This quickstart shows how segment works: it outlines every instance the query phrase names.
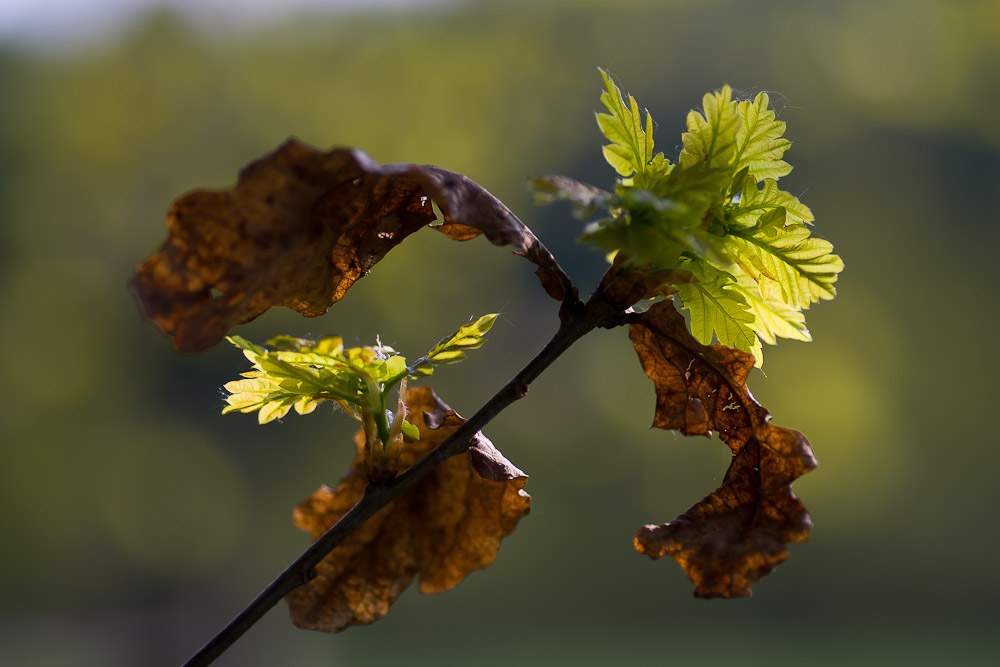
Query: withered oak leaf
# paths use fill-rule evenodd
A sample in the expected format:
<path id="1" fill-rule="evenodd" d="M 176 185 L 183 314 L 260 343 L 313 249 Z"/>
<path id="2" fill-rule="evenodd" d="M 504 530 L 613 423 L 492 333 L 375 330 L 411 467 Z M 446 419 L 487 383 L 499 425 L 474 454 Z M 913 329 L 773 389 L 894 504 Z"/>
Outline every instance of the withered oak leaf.
<path id="1" fill-rule="evenodd" d="M 228 190 L 195 190 L 176 199 L 167 215 L 168 238 L 161 248 L 136 268 L 130 284 L 146 316 L 171 337 L 177 350 L 199 352 L 219 342 L 233 326 L 252 320 L 272 306 L 284 305 L 310 317 L 321 315 L 393 248 L 414 232 L 436 220 L 432 203 L 437 203 L 446 220 L 434 228 L 455 240 L 468 240 L 482 233 L 497 246 L 509 246 L 538 266 L 537 273 L 545 290 L 560 302 L 576 292 L 550 252 L 512 212 L 484 188 L 462 175 L 438 167 L 407 164 L 379 165 L 362 151 L 340 148 L 322 152 L 293 139 L 241 170 L 237 184 Z"/>
<path id="2" fill-rule="evenodd" d="M 598 290 L 602 297 L 617 308 L 624 310 L 633 306 L 641 300 L 659 297 L 667 297 L 677 293 L 676 285 L 693 283 L 698 281 L 691 272 L 681 269 L 651 270 L 647 267 L 634 266 L 629 258 L 622 253 L 618 253 L 610 266 L 602 277 Z"/>
<path id="3" fill-rule="evenodd" d="M 635 538 L 635 550 L 654 559 L 670 554 L 692 579 L 697 597 L 743 597 L 751 594 L 750 585 L 789 557 L 786 544 L 806 542 L 812 524 L 807 511 L 790 489 L 793 481 L 817 466 L 808 440 L 800 432 L 772 425 L 767 410 L 754 400 L 745 383 L 754 362 L 752 355 L 720 345 L 705 346 L 695 340 L 669 299 L 634 317 L 629 333 L 645 372 L 656 385 L 656 410 L 653 426 L 692 435 L 710 435 L 715 430 L 734 453 L 721 487 L 670 523 L 642 526 Z"/>
<path id="4" fill-rule="evenodd" d="M 393 603 L 417 575 L 422 593 L 439 593 L 455 587 L 473 570 L 487 567 L 495 560 L 502 538 L 512 533 L 530 508 L 530 497 L 523 489 L 528 477 L 513 465 L 479 432 L 468 451 L 451 457 L 377 513 L 321 561 L 316 569 L 319 576 L 286 596 L 293 622 L 299 627 L 335 633 L 355 624 L 369 624 L 385 616 Z M 323 486 L 294 510 L 295 525 L 319 538 L 362 498 L 366 484 L 362 448 L 365 437 L 360 430 L 354 439 L 359 453 L 349 472 L 333 490 Z M 427 387 L 410 388 L 405 397 L 410 422 L 418 426 L 421 438 L 404 445 L 400 467 L 408 468 L 445 439 L 464 421 Z"/>

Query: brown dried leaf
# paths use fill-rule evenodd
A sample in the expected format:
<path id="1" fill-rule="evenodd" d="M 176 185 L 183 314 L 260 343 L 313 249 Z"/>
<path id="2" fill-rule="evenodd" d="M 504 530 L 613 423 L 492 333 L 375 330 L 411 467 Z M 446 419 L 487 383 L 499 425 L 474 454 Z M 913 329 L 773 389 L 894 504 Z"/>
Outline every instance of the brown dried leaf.
<path id="1" fill-rule="evenodd" d="M 147 316 L 172 338 L 177 349 L 194 353 L 216 344 L 234 326 L 253 319 L 275 304 L 290 307 L 308 317 L 321 315 L 393 248 L 413 232 L 435 220 L 432 201 L 437 203 L 446 218 L 436 229 L 456 240 L 466 240 L 483 233 L 494 245 L 508 245 L 539 266 L 536 272 L 548 294 L 561 301 L 574 293 L 570 281 L 549 252 L 517 217 L 489 192 L 466 177 L 437 167 L 402 164 L 380 166 L 360 150 L 336 149 L 323 153 L 292 138 L 276 150 L 242 169 L 236 186 L 226 190 L 190 192 L 176 200 L 167 214 L 169 237 L 161 249 L 136 268 L 131 284 Z"/>
<path id="2" fill-rule="evenodd" d="M 603 276 L 598 290 L 606 300 L 623 310 L 632 306 L 641 300 L 657 297 L 667 297 L 677 293 L 676 285 L 689 284 L 698 281 L 691 272 L 681 269 L 671 269 L 652 271 L 634 266 L 624 254 L 618 253 Z"/>
<path id="3" fill-rule="evenodd" d="M 472 570 L 486 567 L 494 561 L 502 538 L 512 533 L 530 507 L 530 496 L 523 490 L 527 476 L 511 464 L 480 432 L 468 451 L 450 458 L 367 521 L 317 565 L 318 577 L 286 596 L 294 624 L 303 628 L 336 633 L 351 625 L 371 623 L 383 617 L 400 594 L 418 574 L 421 593 L 439 593 L 457 586 Z M 361 499 L 366 485 L 362 451 L 364 436 L 360 431 L 355 438 L 359 456 L 335 490 L 323 486 L 294 511 L 295 524 L 318 538 Z M 419 427 L 421 439 L 404 445 L 401 464 L 406 469 L 447 438 L 464 421 L 427 387 L 416 387 L 406 393 L 408 420 Z"/>
<path id="4" fill-rule="evenodd" d="M 818 465 L 807 440 L 800 432 L 771 425 L 769 413 L 755 401 L 744 383 L 755 362 L 751 355 L 719 345 L 703 346 L 690 335 L 683 319 L 670 302 L 663 301 L 636 318 L 629 331 L 644 370 L 655 384 L 657 397 L 653 426 L 677 430 L 686 435 L 709 435 L 716 430 L 734 455 L 721 487 L 670 523 L 643 526 L 635 537 L 635 550 L 654 559 L 670 554 L 694 582 L 696 597 L 741 597 L 751 595 L 750 586 L 789 556 L 786 544 L 806 542 L 812 524 L 807 511 L 791 490 L 792 482 Z"/>

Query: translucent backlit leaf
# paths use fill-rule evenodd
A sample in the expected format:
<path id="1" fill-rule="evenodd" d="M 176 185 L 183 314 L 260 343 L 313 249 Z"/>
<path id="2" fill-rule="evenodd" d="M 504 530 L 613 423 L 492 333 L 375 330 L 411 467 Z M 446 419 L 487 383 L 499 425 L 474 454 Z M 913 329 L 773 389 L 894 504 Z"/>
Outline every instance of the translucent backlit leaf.
<path id="1" fill-rule="evenodd" d="M 783 137 L 785 126 L 784 122 L 775 120 L 775 112 L 769 108 L 770 100 L 766 93 L 760 92 L 753 101 L 740 101 L 736 108 L 741 122 L 735 138 L 735 152 L 732 169 L 737 172 L 748 167 L 749 174 L 758 180 L 769 178 L 776 179 L 789 173 L 793 167 L 780 158 L 792 143 Z"/>
<path id="2" fill-rule="evenodd" d="M 714 336 L 723 345 L 750 353 L 756 346 L 756 337 L 752 328 L 754 317 L 743 294 L 737 289 L 734 277 L 704 261 L 698 260 L 685 265 L 699 280 L 699 282 L 676 286 L 683 305 L 691 313 L 691 332 L 701 344 L 711 344 Z"/>
<path id="3" fill-rule="evenodd" d="M 268 401 L 259 408 L 258 415 L 258 420 L 261 425 L 283 418 L 291 409 L 298 397 L 290 396 L 282 399 Z"/>
<path id="4" fill-rule="evenodd" d="M 477 349 L 483 345 L 485 341 L 484 337 L 494 324 L 499 314 L 495 313 L 485 315 L 461 327 L 453 334 L 440 340 L 425 356 L 417 360 L 409 370 L 414 376 L 429 375 L 433 373 L 434 366 L 461 362 L 465 357 L 465 350 Z"/>
<path id="5" fill-rule="evenodd" d="M 600 97 L 601 104 L 611 113 L 598 113 L 596 117 L 602 133 L 610 143 L 603 147 L 604 157 L 620 176 L 627 177 L 642 173 L 653 158 L 653 122 L 651 116 L 646 112 L 644 129 L 642 115 L 635 99 L 630 94 L 626 103 L 621 92 L 607 72 L 600 70 L 606 89 Z"/>
<path id="6" fill-rule="evenodd" d="M 743 269 L 759 283 L 762 296 L 770 300 L 779 299 L 794 308 L 805 309 L 816 301 L 832 299 L 836 294 L 835 283 L 844 266 L 842 260 L 834 254 L 832 244 L 825 240 L 812 236 L 810 228 L 803 224 L 786 224 L 785 208 L 778 208 L 762 217 L 754 227 L 748 229 L 732 228 L 728 236 L 729 244 Z"/>
<path id="7" fill-rule="evenodd" d="M 738 200 L 725 206 L 725 217 L 729 226 L 746 228 L 757 225 L 761 216 L 779 207 L 785 209 L 788 223 L 811 224 L 814 218 L 811 210 L 790 193 L 780 190 L 775 180 L 766 178 L 761 185 L 750 174 L 739 181 L 737 188 L 739 192 Z"/>
<path id="8" fill-rule="evenodd" d="M 798 309 L 789 306 L 781 300 L 766 299 L 761 296 L 757 283 L 751 277 L 737 274 L 737 288 L 746 299 L 754 316 L 754 321 L 750 328 L 767 344 L 775 344 L 778 337 L 808 342 L 812 340 L 811 335 L 806 327 L 804 314 Z"/>
<path id="9" fill-rule="evenodd" d="M 683 147 L 678 160 L 683 167 L 701 164 L 707 167 L 726 167 L 731 165 L 736 152 L 736 137 L 741 124 L 736 104 L 732 99 L 732 89 L 727 85 L 720 91 L 706 94 L 703 98 L 703 111 L 691 111 L 687 118 L 687 131 L 682 136 Z"/>

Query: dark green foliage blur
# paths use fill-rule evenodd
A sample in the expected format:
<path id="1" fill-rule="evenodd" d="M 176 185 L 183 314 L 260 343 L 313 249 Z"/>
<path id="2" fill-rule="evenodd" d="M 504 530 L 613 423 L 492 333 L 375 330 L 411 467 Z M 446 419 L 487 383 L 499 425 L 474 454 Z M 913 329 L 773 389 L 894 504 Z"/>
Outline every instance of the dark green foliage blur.
<path id="1" fill-rule="evenodd" d="M 808 313 L 814 343 L 771 346 L 749 385 L 779 423 L 807 434 L 822 465 L 794 487 L 815 519 L 814 538 L 743 601 L 696 601 L 680 568 L 634 554 L 631 539 L 640 524 L 667 522 L 719 485 L 730 455 L 718 440 L 686 439 L 650 429 L 654 397 L 624 331 L 599 332 L 582 341 L 486 432 L 507 457 L 531 475 L 532 513 L 504 544 L 496 564 L 441 597 L 407 591 L 385 620 L 335 637 L 295 630 L 280 607 L 241 640 L 219 665 L 524 665 L 707 664 L 989 664 L 1000 581 L 995 472 L 1000 466 L 995 408 L 997 298 L 992 289 L 1000 239 L 995 199 L 1000 187 L 1000 5 L 983 1 L 708 2 L 493 2 L 371 13 L 314 15 L 245 30 L 198 24 L 166 11 L 151 13 L 120 33 L 67 48 L 0 45 L 0 536 L 0 665 L 178 665 L 221 627 L 310 541 L 290 523 L 291 508 L 323 482 L 333 485 L 351 460 L 353 421 L 325 410 L 261 427 L 253 416 L 222 414 L 222 384 L 250 365 L 226 345 L 197 356 L 180 356 L 139 313 L 125 286 L 132 267 L 163 242 L 165 211 L 175 197 L 192 188 L 231 186 L 239 168 L 294 135 L 316 146 L 359 146 L 381 162 L 428 162 L 467 174 L 510 204 L 588 292 L 606 267 L 600 254 L 574 243 L 581 229 L 565 208 L 533 209 L 522 183 L 527 176 L 557 172 L 606 188 L 614 182 L 594 119 L 604 66 L 653 113 L 658 148 L 675 158 L 685 115 L 707 91 L 729 82 L 744 98 L 766 88 L 788 130 L 794 172 L 781 182 L 816 213 L 817 229 L 846 261 L 837 299 Z M 539 288 L 529 265 L 480 239 L 461 245 L 427 231 L 408 239 L 320 320 L 275 310 L 237 331 L 247 337 L 340 334 L 350 346 L 384 341 L 403 351 L 423 351 L 470 316 L 501 311 L 486 346 L 453 371 L 430 378 L 439 395 L 464 415 L 470 414 L 539 349 L 556 327 L 556 306 Z"/>

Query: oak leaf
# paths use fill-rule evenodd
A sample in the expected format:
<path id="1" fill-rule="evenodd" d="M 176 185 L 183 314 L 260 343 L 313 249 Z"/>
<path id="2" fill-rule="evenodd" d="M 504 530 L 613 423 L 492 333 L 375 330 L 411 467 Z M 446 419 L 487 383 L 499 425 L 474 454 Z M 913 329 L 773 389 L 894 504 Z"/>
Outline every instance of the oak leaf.
<path id="1" fill-rule="evenodd" d="M 494 561 L 502 538 L 512 533 L 530 507 L 530 497 L 523 489 L 528 477 L 511 463 L 479 432 L 468 451 L 450 458 L 368 520 L 316 566 L 318 576 L 286 596 L 293 621 L 298 627 L 336 633 L 354 624 L 368 624 L 382 618 L 400 595 L 418 575 L 421 593 L 439 593 L 457 586 L 472 570 L 486 567 Z M 360 430 L 354 439 L 359 453 L 351 468 L 334 490 L 323 486 L 294 510 L 295 525 L 319 538 L 362 498 L 366 482 L 363 458 L 364 435 Z M 410 467 L 465 422 L 427 387 L 410 388 L 405 397 L 409 420 L 418 426 L 421 438 L 403 446 L 401 467 Z"/>
<path id="2" fill-rule="evenodd" d="M 654 382 L 657 399 L 653 426 L 680 431 L 686 435 L 709 435 L 716 430 L 734 454 L 721 487 L 670 523 L 643 526 L 635 537 L 635 550 L 654 559 L 670 554 L 693 580 L 696 597 L 743 597 L 751 594 L 750 585 L 789 557 L 787 543 L 806 542 L 812 524 L 807 511 L 791 490 L 792 482 L 818 465 L 808 442 L 802 433 L 770 424 L 769 412 L 753 399 L 745 381 L 755 362 L 752 355 L 720 345 L 702 346 L 688 331 L 684 321 L 670 301 L 662 301 L 634 318 L 629 333 L 646 374 Z"/>
<path id="3" fill-rule="evenodd" d="M 199 352 L 219 342 L 233 326 L 252 320 L 274 305 L 288 306 L 308 317 L 321 315 L 393 248 L 414 232 L 436 220 L 432 202 L 437 204 L 446 219 L 434 228 L 455 240 L 468 240 L 482 233 L 497 246 L 508 246 L 539 266 L 536 272 L 548 294 L 560 301 L 575 293 L 568 278 L 546 248 L 512 212 L 484 188 L 462 175 L 438 167 L 407 164 L 379 165 L 361 151 L 339 148 L 324 153 L 293 139 L 243 169 L 233 189 L 192 191 L 173 202 L 167 217 L 169 237 L 161 248 L 136 268 L 131 284 L 146 315 L 171 337 L 177 350 Z"/>

